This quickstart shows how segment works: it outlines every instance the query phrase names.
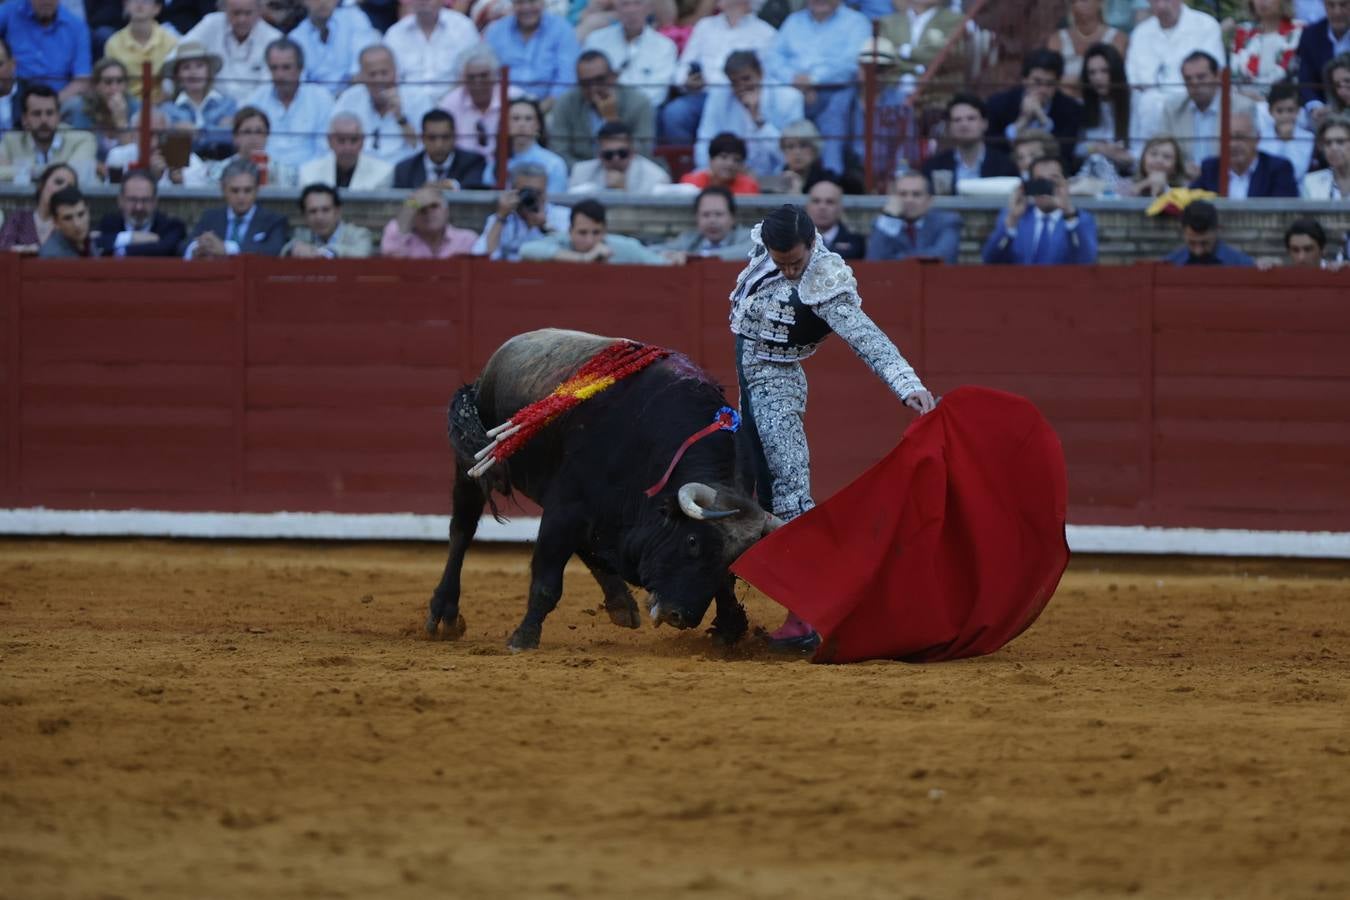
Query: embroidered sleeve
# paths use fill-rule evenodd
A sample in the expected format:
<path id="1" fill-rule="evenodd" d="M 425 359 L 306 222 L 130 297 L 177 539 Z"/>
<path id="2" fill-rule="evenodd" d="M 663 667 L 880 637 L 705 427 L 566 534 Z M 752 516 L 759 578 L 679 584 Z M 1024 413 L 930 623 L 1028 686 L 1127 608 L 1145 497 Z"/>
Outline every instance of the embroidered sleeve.
<path id="1" fill-rule="evenodd" d="M 831 300 L 817 305 L 815 310 L 850 347 L 901 400 L 925 388 L 913 368 L 886 334 L 873 322 L 856 301 L 857 294 L 842 294 Z"/>

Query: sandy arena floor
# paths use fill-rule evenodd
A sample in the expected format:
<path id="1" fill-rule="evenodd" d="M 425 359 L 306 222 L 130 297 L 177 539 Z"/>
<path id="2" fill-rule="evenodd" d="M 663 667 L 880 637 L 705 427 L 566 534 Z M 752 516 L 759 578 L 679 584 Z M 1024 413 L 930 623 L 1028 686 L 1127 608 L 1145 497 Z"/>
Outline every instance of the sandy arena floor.
<path id="1" fill-rule="evenodd" d="M 464 607 L 470 631 L 459 644 L 423 640 L 419 627 L 443 558 L 436 546 L 8 540 L 0 543 L 0 898 L 425 897 L 1346 898 L 1350 888 L 1350 567 L 1078 559 L 1046 613 L 1028 633 L 994 657 L 922 667 L 888 663 L 826 668 L 769 656 L 755 647 L 725 652 L 699 634 L 620 630 L 595 613 L 601 595 L 582 568 L 568 570 L 568 597 L 547 624 L 540 652 L 512 657 L 503 644 L 523 611 L 526 553 L 479 547 L 469 557 Z M 778 615 L 765 599 L 748 598 L 752 624 Z"/>

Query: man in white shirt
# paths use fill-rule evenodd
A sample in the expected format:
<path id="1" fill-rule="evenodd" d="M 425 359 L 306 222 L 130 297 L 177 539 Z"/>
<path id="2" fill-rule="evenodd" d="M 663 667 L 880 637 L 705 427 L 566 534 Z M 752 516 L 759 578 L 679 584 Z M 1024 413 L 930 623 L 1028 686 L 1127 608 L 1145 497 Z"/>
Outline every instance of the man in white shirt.
<path id="1" fill-rule="evenodd" d="M 361 121 L 354 115 L 346 112 L 334 113 L 326 138 L 331 152 L 311 160 L 300 167 L 300 182 L 303 186 L 318 183 L 346 190 L 370 190 L 387 189 L 393 185 L 394 166 L 381 158 L 362 151 L 363 138 Z"/>
<path id="2" fill-rule="evenodd" d="M 372 26 L 365 12 L 356 6 L 339 6 L 339 0 L 303 0 L 308 15 L 290 32 L 289 37 L 302 47 L 305 58 L 304 80 L 321 86 L 335 97 L 351 82 L 358 69 L 358 54 L 364 47 L 381 42 L 381 35 Z"/>
<path id="3" fill-rule="evenodd" d="M 729 132 L 746 141 L 749 152 L 746 161 L 747 171 L 756 176 L 774 175 L 782 169 L 784 162 L 780 145 L 781 129 L 804 118 L 804 102 L 800 90 L 790 86 L 765 84 L 761 66 L 753 51 L 736 51 L 728 58 L 724 68 L 731 85 L 710 90 L 711 95 L 700 120 L 695 147 L 695 164 L 700 168 L 706 168 L 710 160 L 709 146 L 715 135 Z"/>
<path id="4" fill-rule="evenodd" d="M 647 24 L 650 13 L 650 0 L 617 0 L 616 7 L 617 22 L 590 33 L 583 45 L 583 50 L 598 50 L 606 55 L 613 70 L 619 74 L 618 83 L 641 91 L 650 99 L 655 109 L 665 102 L 676 67 L 677 50 L 673 41 L 657 32 Z"/>
<path id="5" fill-rule="evenodd" d="M 1193 52 L 1203 51 L 1219 62 L 1226 58 L 1220 25 L 1213 17 L 1188 7 L 1180 0 L 1148 0 L 1153 17 L 1140 23 L 1132 33 L 1126 58 L 1127 79 L 1140 103 L 1141 130 L 1146 134 L 1157 134 L 1167 101 L 1181 98 L 1184 83 L 1181 71 L 1182 64 Z"/>
<path id="6" fill-rule="evenodd" d="M 413 13 L 392 25 L 385 34 L 384 43 L 395 54 L 400 80 L 407 92 L 428 108 L 453 87 L 456 63 L 464 51 L 478 43 L 479 35 L 471 20 L 462 13 L 445 8 L 439 0 L 410 0 Z"/>
<path id="7" fill-rule="evenodd" d="M 1191 178 L 1198 173 L 1200 161 L 1217 153 L 1220 128 L 1218 91 L 1220 84 L 1218 61 L 1203 51 L 1195 51 L 1186 58 L 1180 67 L 1187 94 L 1183 97 L 1169 99 L 1154 131 L 1146 137 L 1170 136 L 1176 139 L 1186 155 L 1188 173 Z"/>
<path id="8" fill-rule="evenodd" d="M 359 120 L 366 135 L 365 151 L 394 165 L 419 150 L 419 141 L 415 125 L 430 106 L 396 83 L 396 61 L 389 48 L 376 44 L 361 51 L 359 80 L 340 95 L 334 108 L 334 113 L 344 112 L 352 114 Z"/>
<path id="9" fill-rule="evenodd" d="M 300 166 L 322 152 L 320 139 L 332 114 L 333 98 L 327 90 L 317 85 L 301 82 L 304 65 L 304 54 L 300 46 L 286 37 L 269 44 L 265 56 L 273 84 L 258 89 L 249 99 L 248 104 L 266 113 L 270 128 L 266 149 L 269 156 L 293 168 Z"/>
<path id="10" fill-rule="evenodd" d="M 724 69 L 727 58 L 737 50 L 753 50 L 759 56 L 766 52 L 776 39 L 777 31 L 765 21 L 752 14 L 750 0 L 722 0 L 722 13 L 698 21 L 679 59 L 672 83 L 686 92 L 660 109 L 659 126 L 663 143 L 693 144 L 708 93 L 704 87 L 728 84 Z"/>
<path id="11" fill-rule="evenodd" d="M 223 65 L 216 78 L 215 88 L 221 93 L 240 104 L 269 80 L 265 60 L 266 46 L 283 36 L 281 32 L 260 18 L 260 0 L 224 0 L 223 11 L 208 14 L 183 37 L 182 43 L 197 41 L 210 52 L 220 56 Z"/>

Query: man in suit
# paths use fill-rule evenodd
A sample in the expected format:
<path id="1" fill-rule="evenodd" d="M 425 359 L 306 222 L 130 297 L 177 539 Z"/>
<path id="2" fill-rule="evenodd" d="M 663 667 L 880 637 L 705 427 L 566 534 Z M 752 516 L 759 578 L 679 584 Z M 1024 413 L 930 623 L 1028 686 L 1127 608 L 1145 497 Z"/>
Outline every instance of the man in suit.
<path id="1" fill-rule="evenodd" d="M 92 177 L 97 150 L 96 140 L 91 132 L 71 129 L 61 124 L 58 95 L 51 87 L 39 83 L 30 85 L 21 91 L 19 102 L 22 130 L 9 132 L 0 139 L 0 181 L 13 181 L 20 170 L 26 170 L 33 182 L 46 166 L 60 162 L 70 165 L 83 177 Z"/>
<path id="2" fill-rule="evenodd" d="M 866 252 L 866 240 L 864 236 L 851 231 L 842 220 L 843 188 L 837 181 L 827 177 L 816 181 L 807 194 L 806 210 L 821 236 L 826 248 L 847 260 L 863 259 Z"/>
<path id="3" fill-rule="evenodd" d="M 1097 237 L 1095 221 L 1089 212 L 1077 210 L 1071 199 L 1062 161 L 1057 158 L 1043 158 L 1032 165 L 1030 181 L 1017 187 L 1010 198 L 1006 214 L 999 216 L 996 227 L 983 248 L 982 259 L 985 264 L 1042 265 L 1089 264 L 1097 262 Z"/>
<path id="4" fill-rule="evenodd" d="M 881 214 L 874 222 L 867 243 L 867 260 L 899 260 L 911 258 L 939 259 L 948 264 L 955 264 L 958 260 L 962 222 L 960 216 L 952 211 L 932 210 L 932 195 L 926 178 L 917 172 L 906 172 L 895 178 Z"/>
<path id="5" fill-rule="evenodd" d="M 933 193 L 940 195 L 958 194 L 958 183 L 964 179 L 1019 176 L 1018 169 L 1006 153 L 988 146 L 985 139 L 988 128 L 987 112 L 983 100 L 972 94 L 958 92 L 946 106 L 946 137 L 952 147 L 931 157 L 923 164 L 923 173 L 929 180 Z"/>
<path id="6" fill-rule="evenodd" d="M 117 203 L 119 212 L 106 214 L 100 222 L 97 243 L 103 256 L 172 257 L 177 256 L 186 234 L 186 226 L 182 221 L 157 211 L 157 187 L 154 179 L 145 169 L 133 169 L 126 173 L 120 186 Z"/>
<path id="7" fill-rule="evenodd" d="M 206 210 L 194 228 L 184 255 L 187 259 L 219 258 L 241 254 L 278 255 L 287 242 L 290 229 L 286 218 L 257 205 L 258 173 L 257 167 L 247 160 L 237 160 L 227 165 L 221 174 L 221 187 L 225 206 Z"/>
<path id="8" fill-rule="evenodd" d="M 1253 197 L 1298 197 L 1299 191 L 1292 165 L 1288 160 L 1258 151 L 1260 135 L 1252 113 L 1235 113 L 1231 118 L 1229 148 L 1230 167 L 1227 196 L 1235 200 Z M 1220 158 L 1212 156 L 1203 161 L 1199 178 L 1192 183 L 1191 187 L 1218 192 Z"/>
<path id="9" fill-rule="evenodd" d="M 302 258 L 364 258 L 372 255 L 374 243 L 369 229 L 343 222 L 341 210 L 342 204 L 338 191 L 330 186 L 321 184 L 312 184 L 303 189 L 299 202 L 306 224 L 297 228 L 292 238 L 283 249 L 281 255 Z"/>
<path id="10" fill-rule="evenodd" d="M 578 161 L 594 158 L 597 123 L 621 121 L 628 125 L 638 152 L 644 155 L 651 153 L 655 132 L 655 112 L 649 99 L 638 89 L 620 85 L 606 55 L 598 50 L 587 50 L 578 57 L 576 67 L 578 85 L 560 96 L 548 117 L 549 147 L 562 156 L 569 167 Z"/>
<path id="11" fill-rule="evenodd" d="M 327 140 L 331 152 L 305 163 L 299 168 L 300 185 L 319 183 L 350 190 L 378 190 L 392 187 L 394 175 L 394 165 L 363 150 L 365 138 L 361 122 L 353 113 L 339 112 L 329 122 Z"/>
<path id="12" fill-rule="evenodd" d="M 1024 130 L 1039 129 L 1052 133 L 1060 143 L 1061 157 L 1070 162 L 1082 121 L 1082 104 L 1057 89 L 1063 77 L 1064 59 L 1059 52 L 1042 48 L 1025 55 L 1021 69 L 1022 85 L 994 95 L 988 101 L 990 145 L 1006 152 L 1013 140 Z"/>
<path id="13" fill-rule="evenodd" d="M 724 186 L 710 186 L 699 192 L 694 205 L 696 227 L 661 245 L 659 249 L 681 252 L 690 258 L 696 257 L 741 262 L 747 259 L 753 244 L 749 228 L 736 225 L 736 205 L 733 193 Z"/>
<path id="14" fill-rule="evenodd" d="M 1187 205 L 1182 214 L 1181 221 L 1184 244 L 1162 260 L 1178 266 L 1195 265 L 1216 265 L 1241 267 L 1254 266 L 1254 261 L 1248 255 L 1221 241 L 1219 237 L 1219 222 L 1216 207 L 1207 201 L 1197 200 Z"/>
<path id="15" fill-rule="evenodd" d="M 394 170 L 393 185 L 397 188 L 412 189 L 430 183 L 444 190 L 482 189 L 486 187 L 483 177 L 487 161 L 483 154 L 456 149 L 456 131 L 453 117 L 444 110 L 434 109 L 423 115 L 421 122 L 421 141 L 423 150 L 396 165 Z"/>
<path id="16" fill-rule="evenodd" d="M 1326 65 L 1338 54 L 1350 51 L 1350 0 L 1325 0 L 1325 17 L 1304 27 L 1298 47 L 1300 95 L 1304 107 L 1317 124 L 1325 114 L 1326 95 L 1323 74 Z"/>

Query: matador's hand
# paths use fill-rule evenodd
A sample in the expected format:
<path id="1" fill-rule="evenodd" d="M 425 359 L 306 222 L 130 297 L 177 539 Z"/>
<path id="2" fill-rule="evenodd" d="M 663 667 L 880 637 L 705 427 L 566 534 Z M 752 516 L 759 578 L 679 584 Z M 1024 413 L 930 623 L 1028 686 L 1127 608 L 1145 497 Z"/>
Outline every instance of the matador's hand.
<path id="1" fill-rule="evenodd" d="M 904 401 L 905 405 L 918 412 L 922 415 L 932 411 L 936 406 L 936 402 L 932 394 L 926 390 L 919 390 L 906 397 Z"/>

